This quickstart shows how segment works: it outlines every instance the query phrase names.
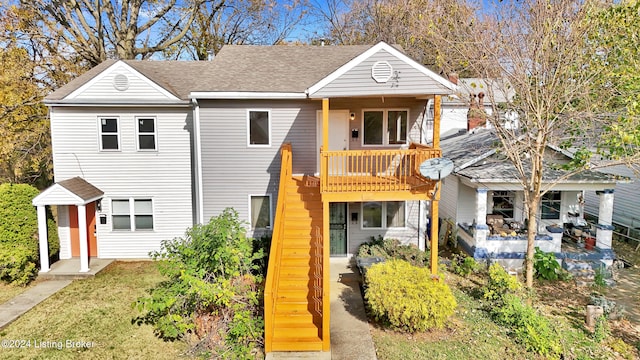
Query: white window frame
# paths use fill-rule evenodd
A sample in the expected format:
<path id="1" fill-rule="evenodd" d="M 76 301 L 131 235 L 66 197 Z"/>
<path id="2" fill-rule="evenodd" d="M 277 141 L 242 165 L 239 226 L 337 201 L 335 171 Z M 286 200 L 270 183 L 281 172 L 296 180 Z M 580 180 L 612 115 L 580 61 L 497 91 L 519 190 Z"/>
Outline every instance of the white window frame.
<path id="1" fill-rule="evenodd" d="M 539 216 L 540 220 L 544 221 L 545 220 L 560 220 L 562 217 L 562 208 L 563 192 L 558 190 L 550 190 L 540 197 Z M 557 213 L 557 217 L 551 218 L 543 218 L 543 213 L 545 205 L 545 201 L 548 204 L 555 204 L 555 203 L 559 204 L 558 212 Z M 558 200 L 554 199 L 550 200 L 545 200 L 543 196 L 553 194 L 551 193 L 555 193 L 559 194 L 560 199 Z M 553 206 L 548 206 L 551 207 Z"/>
<path id="2" fill-rule="evenodd" d="M 155 203 L 153 199 L 149 197 L 137 197 L 135 198 L 132 197 L 128 198 L 114 198 L 110 200 L 110 211 L 111 227 L 111 231 L 116 232 L 150 232 L 155 231 L 156 227 L 155 207 Z M 123 214 L 114 214 L 113 209 L 113 201 L 129 201 L 129 207 L 130 229 L 115 229 L 113 226 L 113 217 L 114 215 L 118 216 Z M 135 221 L 136 214 L 135 209 L 135 201 L 151 201 L 151 207 L 152 209 L 151 214 L 137 214 L 140 215 L 152 215 L 152 229 L 137 229 Z"/>
<path id="3" fill-rule="evenodd" d="M 272 194 L 248 194 L 248 218 L 249 226 L 252 231 L 261 230 L 273 230 L 273 211 Z M 269 226 L 264 228 L 253 228 L 252 217 L 253 213 L 252 212 L 252 197 L 268 197 L 269 205 Z"/>
<path id="4" fill-rule="evenodd" d="M 271 147 L 272 141 L 272 126 L 271 109 L 247 109 L 246 113 L 247 139 L 247 147 L 266 148 Z M 251 144 L 251 112 L 266 112 L 268 117 L 267 119 L 268 123 L 268 144 Z"/>
<path id="5" fill-rule="evenodd" d="M 158 142 L 157 135 L 158 131 L 157 129 L 158 125 L 157 116 L 135 116 L 135 128 L 136 136 L 137 150 L 143 152 L 158 152 Z M 154 149 L 142 149 L 140 145 L 140 135 L 153 135 L 154 143 Z M 154 132 L 140 132 L 139 125 L 139 120 L 153 120 L 154 128 Z"/>
<path id="6" fill-rule="evenodd" d="M 407 108 L 368 108 L 366 109 L 362 109 L 361 116 L 361 123 L 362 135 L 361 146 L 366 147 L 396 147 L 408 144 L 409 138 L 410 110 Z M 391 144 L 389 143 L 388 126 L 388 113 L 392 111 L 403 111 L 407 113 L 406 138 L 404 143 Z M 382 135 L 382 144 L 365 144 L 365 112 L 383 112 Z"/>
<path id="7" fill-rule="evenodd" d="M 117 116 L 98 116 L 98 136 L 99 150 L 106 152 L 117 152 L 121 151 L 121 135 L 120 130 L 121 126 L 120 118 Z M 117 136 L 117 143 L 118 149 L 104 149 L 102 136 L 104 135 Z M 117 128 L 115 133 L 103 133 L 102 128 L 102 120 L 116 120 L 116 126 Z"/>
<path id="8" fill-rule="evenodd" d="M 373 202 L 377 202 L 382 204 L 381 208 L 381 227 L 364 227 L 364 208 L 365 202 L 362 201 L 360 211 L 361 211 L 360 222 L 360 226 L 361 230 L 370 230 L 393 229 L 405 229 L 407 226 L 407 201 L 371 201 Z M 402 202 L 404 209 L 404 218 L 403 225 L 399 227 L 393 227 L 387 226 L 387 206 L 389 202 Z"/>

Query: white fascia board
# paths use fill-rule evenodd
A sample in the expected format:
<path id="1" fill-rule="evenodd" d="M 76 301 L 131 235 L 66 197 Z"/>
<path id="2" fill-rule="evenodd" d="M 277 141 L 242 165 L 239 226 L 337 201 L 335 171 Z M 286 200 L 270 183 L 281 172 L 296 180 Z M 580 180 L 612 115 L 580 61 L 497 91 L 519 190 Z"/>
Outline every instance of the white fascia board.
<path id="1" fill-rule="evenodd" d="M 435 73 L 388 44 L 381 41 L 336 70 L 320 81 L 307 89 L 307 92 L 310 96 L 358 65 L 379 51 L 384 50 L 416 69 L 418 71 L 433 79 L 445 87 L 453 92 L 457 90 L 457 86 L 448 80 Z"/>
<path id="2" fill-rule="evenodd" d="M 165 96 L 170 100 L 179 101 L 180 99 L 164 88 L 160 86 L 138 71 L 123 61 L 119 60 L 113 64 L 89 81 L 65 97 L 64 99 L 73 99 L 90 87 L 115 71 L 120 68 L 124 68 L 132 73 L 137 76 L 146 83 L 161 93 Z"/>
<path id="3" fill-rule="evenodd" d="M 213 99 L 240 99 L 244 100 L 249 99 L 306 99 L 307 97 L 306 93 L 284 92 L 240 92 L 242 91 L 234 92 L 208 92 L 205 91 L 201 92 L 192 92 L 188 95 L 190 99 L 198 99 L 202 100 Z"/>
<path id="4" fill-rule="evenodd" d="M 32 206 L 53 205 L 80 205 L 84 204 L 83 199 L 78 196 L 62 186 L 58 184 L 55 184 L 50 187 L 42 192 L 38 195 L 32 200 Z M 60 203 L 53 203 L 46 201 L 49 194 L 55 191 L 60 191 L 58 190 L 62 190 L 70 197 L 69 201 L 64 201 L 64 204 Z"/>
<path id="5" fill-rule="evenodd" d="M 80 101 L 66 100 L 58 100 L 48 101 L 44 100 L 44 105 L 50 107 L 62 106 L 67 107 L 146 107 L 150 106 L 157 107 L 191 107 L 191 101 L 182 100 L 174 102 L 150 101 L 137 101 L 119 102 L 107 101 L 109 102 L 101 101 L 92 101 L 84 100 Z"/>

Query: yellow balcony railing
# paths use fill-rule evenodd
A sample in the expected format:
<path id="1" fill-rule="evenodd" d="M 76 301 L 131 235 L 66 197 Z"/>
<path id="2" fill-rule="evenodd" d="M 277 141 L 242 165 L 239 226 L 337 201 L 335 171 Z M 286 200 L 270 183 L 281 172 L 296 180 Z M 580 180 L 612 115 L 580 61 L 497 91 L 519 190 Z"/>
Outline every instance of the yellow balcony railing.
<path id="1" fill-rule="evenodd" d="M 419 169 L 421 163 L 428 159 L 441 157 L 441 150 L 418 144 L 412 144 L 408 149 L 337 151 L 321 151 L 321 193 L 328 193 L 370 191 L 380 192 L 391 191 L 406 191 L 429 182 L 421 176 Z"/>

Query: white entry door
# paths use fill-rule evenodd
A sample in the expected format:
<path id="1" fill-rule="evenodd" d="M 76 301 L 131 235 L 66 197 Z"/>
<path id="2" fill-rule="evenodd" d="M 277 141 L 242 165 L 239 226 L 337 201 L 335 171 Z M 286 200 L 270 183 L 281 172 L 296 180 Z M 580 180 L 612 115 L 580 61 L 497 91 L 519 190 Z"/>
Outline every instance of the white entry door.
<path id="1" fill-rule="evenodd" d="M 329 150 L 348 150 L 349 114 L 349 110 L 329 110 Z M 322 111 L 318 110 L 317 113 L 317 137 L 316 135 L 317 143 L 317 173 L 320 174 L 320 149 L 323 143 L 323 126 Z"/>

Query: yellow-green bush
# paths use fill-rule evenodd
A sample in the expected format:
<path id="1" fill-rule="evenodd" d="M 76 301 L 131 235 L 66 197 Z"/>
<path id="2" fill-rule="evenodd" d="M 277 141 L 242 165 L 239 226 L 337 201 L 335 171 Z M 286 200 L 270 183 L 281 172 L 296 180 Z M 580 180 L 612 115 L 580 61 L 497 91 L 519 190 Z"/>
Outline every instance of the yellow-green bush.
<path id="1" fill-rule="evenodd" d="M 22 285 L 26 284 L 36 276 L 39 256 L 38 229 L 36 209 L 32 204 L 33 198 L 39 194 L 38 190 L 31 185 L 23 184 L 0 184 L 0 281 Z M 56 224 L 48 213 L 47 225 L 50 256 L 56 256 L 59 249 Z"/>
<path id="2" fill-rule="evenodd" d="M 390 260 L 383 263 L 375 264 L 367 271 L 365 299 L 371 312 L 376 319 L 389 324 L 392 328 L 410 332 L 423 331 L 433 328 L 439 328 L 443 327 L 448 317 L 452 315 L 457 304 L 451 291 L 442 278 L 433 279 L 428 268 L 414 266 L 404 260 Z"/>

